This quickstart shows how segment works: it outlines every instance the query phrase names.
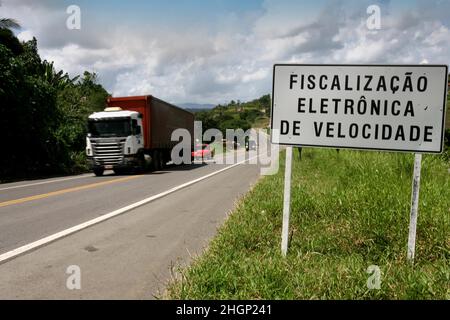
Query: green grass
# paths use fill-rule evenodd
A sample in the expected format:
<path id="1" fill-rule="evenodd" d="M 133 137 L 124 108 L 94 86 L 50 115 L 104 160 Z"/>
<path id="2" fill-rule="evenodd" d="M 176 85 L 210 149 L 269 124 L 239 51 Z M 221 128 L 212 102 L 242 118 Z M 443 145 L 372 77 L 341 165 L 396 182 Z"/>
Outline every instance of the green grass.
<path id="1" fill-rule="evenodd" d="M 284 152 L 280 160 L 281 167 L 278 174 L 263 178 L 239 203 L 205 253 L 199 257 L 186 269 L 181 269 L 176 279 L 168 284 L 167 297 L 173 299 L 450 299 L 450 180 L 449 163 L 438 156 L 424 156 L 423 161 L 415 261 L 414 267 L 406 261 L 413 154 L 347 151 L 342 149 L 338 154 L 335 150 L 303 149 L 303 160 L 298 160 L 298 153 L 294 153 L 290 247 L 286 259 L 280 255 L 284 162 Z M 365 272 L 370 265 L 377 265 L 381 270 L 381 290 L 369 290 L 366 285 L 369 274 Z"/>

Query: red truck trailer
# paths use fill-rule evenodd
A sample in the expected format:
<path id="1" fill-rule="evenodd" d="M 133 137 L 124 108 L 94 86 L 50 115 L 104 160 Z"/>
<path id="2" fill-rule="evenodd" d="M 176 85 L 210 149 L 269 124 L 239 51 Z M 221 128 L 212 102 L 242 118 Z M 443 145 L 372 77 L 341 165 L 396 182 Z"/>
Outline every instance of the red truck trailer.
<path id="1" fill-rule="evenodd" d="M 172 132 L 177 129 L 182 128 L 189 131 L 191 138 L 191 145 L 193 145 L 194 129 L 194 115 L 189 112 L 150 95 L 145 96 L 111 97 L 107 99 L 107 107 L 104 112 L 99 112 L 89 115 L 87 145 L 86 151 L 89 163 L 96 175 L 102 175 L 105 169 L 113 169 L 116 173 L 128 168 L 144 168 L 150 165 L 155 171 L 163 168 L 167 162 L 171 160 L 171 150 L 179 141 L 171 141 Z"/>

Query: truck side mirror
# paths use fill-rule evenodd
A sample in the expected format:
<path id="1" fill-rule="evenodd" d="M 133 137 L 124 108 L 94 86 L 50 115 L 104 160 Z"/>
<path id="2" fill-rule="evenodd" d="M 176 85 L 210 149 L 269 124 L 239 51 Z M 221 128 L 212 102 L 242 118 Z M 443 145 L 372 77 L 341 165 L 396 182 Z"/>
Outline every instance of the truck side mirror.
<path id="1" fill-rule="evenodd" d="M 137 120 L 136 119 L 132 119 L 132 131 L 134 135 L 138 135 L 141 134 L 141 128 L 138 124 Z"/>

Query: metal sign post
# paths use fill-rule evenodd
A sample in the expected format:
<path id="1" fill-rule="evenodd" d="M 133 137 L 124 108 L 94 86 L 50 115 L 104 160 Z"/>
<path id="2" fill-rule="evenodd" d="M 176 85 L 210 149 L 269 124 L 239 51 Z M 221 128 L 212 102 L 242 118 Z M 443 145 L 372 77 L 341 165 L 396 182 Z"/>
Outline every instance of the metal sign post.
<path id="1" fill-rule="evenodd" d="M 412 186 L 411 202 L 410 217 L 409 234 L 408 239 L 408 246 L 407 259 L 413 264 L 415 252 L 416 232 L 418 211 L 420 183 L 421 165 L 422 154 L 415 154 L 414 167 Z"/>
<path id="2" fill-rule="evenodd" d="M 281 248 L 283 256 L 286 256 L 287 252 L 288 245 L 289 229 L 290 205 L 291 185 L 292 160 L 292 147 L 290 146 L 286 148 L 285 176 L 284 185 L 284 193 L 283 212 L 282 233 L 282 237 Z"/>

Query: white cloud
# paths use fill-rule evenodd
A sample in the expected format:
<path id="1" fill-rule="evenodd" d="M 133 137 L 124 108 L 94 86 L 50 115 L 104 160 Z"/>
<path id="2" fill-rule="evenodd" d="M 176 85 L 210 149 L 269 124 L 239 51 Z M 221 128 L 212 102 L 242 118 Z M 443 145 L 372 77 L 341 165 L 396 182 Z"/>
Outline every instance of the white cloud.
<path id="1" fill-rule="evenodd" d="M 367 17 L 365 3 L 336 1 L 326 2 L 320 7 L 289 1 L 265 1 L 262 11 L 243 16 L 233 13 L 225 16 L 209 30 L 187 26 L 183 29 L 166 26 L 161 29 L 123 23 L 107 26 L 92 20 L 85 21 L 81 31 L 70 31 L 65 28 L 65 9 L 54 2 L 46 7 L 26 0 L 19 2 L 5 2 L 2 8 L 2 15 L 19 19 L 24 28 L 18 35 L 21 40 L 27 40 L 36 35 L 42 58 L 55 61 L 56 67 L 67 71 L 72 75 L 79 74 L 86 70 L 97 72 L 103 85 L 114 95 L 152 94 L 173 102 L 221 103 L 234 99 L 249 100 L 270 92 L 272 64 L 280 62 L 315 63 L 419 63 L 426 60 L 430 63 L 450 63 L 450 17 L 443 15 L 438 4 L 425 6 L 422 2 L 399 13 L 390 12 L 388 2 L 382 4 L 382 29 L 377 31 L 368 30 L 365 22 Z"/>
<path id="2" fill-rule="evenodd" d="M 264 80 L 269 74 L 269 70 L 266 68 L 261 68 L 256 71 L 252 73 L 248 74 L 245 74 L 242 78 L 242 82 L 245 83 L 260 80 Z"/>
<path id="3" fill-rule="evenodd" d="M 26 42 L 32 40 L 33 38 L 33 34 L 31 30 L 25 30 L 17 34 L 17 38 L 22 41 Z"/>

